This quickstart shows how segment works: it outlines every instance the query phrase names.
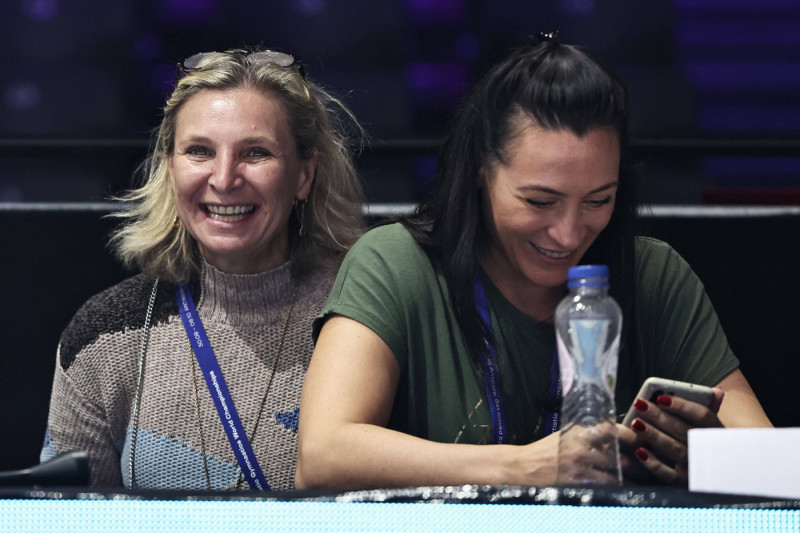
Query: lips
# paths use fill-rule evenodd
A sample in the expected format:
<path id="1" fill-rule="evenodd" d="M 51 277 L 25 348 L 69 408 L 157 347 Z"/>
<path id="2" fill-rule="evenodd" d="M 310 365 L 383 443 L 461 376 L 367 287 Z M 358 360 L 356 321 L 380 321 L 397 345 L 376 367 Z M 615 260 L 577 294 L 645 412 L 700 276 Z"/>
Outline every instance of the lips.
<path id="1" fill-rule="evenodd" d="M 550 258 L 555 259 L 563 259 L 570 256 L 574 252 L 570 251 L 559 251 L 551 250 L 540 247 L 535 244 L 531 243 L 534 248 L 540 253 Z"/>
<path id="2" fill-rule="evenodd" d="M 229 205 L 226 206 L 220 205 L 205 204 L 204 208 L 207 214 L 213 219 L 228 222 L 233 222 L 244 219 L 252 213 L 255 209 L 255 205 L 237 205 L 233 206 Z"/>

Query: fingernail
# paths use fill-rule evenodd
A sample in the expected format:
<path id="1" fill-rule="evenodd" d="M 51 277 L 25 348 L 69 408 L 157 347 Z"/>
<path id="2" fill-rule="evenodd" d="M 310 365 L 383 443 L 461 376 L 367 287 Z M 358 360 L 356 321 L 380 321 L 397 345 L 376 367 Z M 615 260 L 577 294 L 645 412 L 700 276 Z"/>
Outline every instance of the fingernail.
<path id="1" fill-rule="evenodd" d="M 642 448 L 638 448 L 635 452 L 636 457 L 642 461 L 646 461 L 649 459 L 649 455 L 647 451 Z"/>
<path id="2" fill-rule="evenodd" d="M 635 409 L 641 412 L 643 412 L 647 411 L 648 406 L 647 402 L 640 398 L 637 398 L 633 404 Z"/>
<path id="3" fill-rule="evenodd" d="M 666 407 L 670 407 L 672 404 L 672 399 L 670 396 L 666 395 L 659 395 L 657 399 L 657 402 L 661 405 Z"/>
<path id="4" fill-rule="evenodd" d="M 645 431 L 647 427 L 645 423 L 640 419 L 636 418 L 633 422 L 631 428 L 638 432 L 642 432 Z"/>

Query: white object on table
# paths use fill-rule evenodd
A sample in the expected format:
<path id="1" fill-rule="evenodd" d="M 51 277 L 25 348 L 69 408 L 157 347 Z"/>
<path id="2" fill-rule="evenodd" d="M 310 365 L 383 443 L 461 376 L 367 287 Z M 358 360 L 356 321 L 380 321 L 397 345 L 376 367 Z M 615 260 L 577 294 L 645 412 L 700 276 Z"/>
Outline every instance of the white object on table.
<path id="1" fill-rule="evenodd" d="M 689 490 L 695 492 L 706 492 L 800 499 L 800 461 L 797 456 L 800 449 L 800 428 L 704 428 L 690 430 L 688 435 L 689 475 Z"/>

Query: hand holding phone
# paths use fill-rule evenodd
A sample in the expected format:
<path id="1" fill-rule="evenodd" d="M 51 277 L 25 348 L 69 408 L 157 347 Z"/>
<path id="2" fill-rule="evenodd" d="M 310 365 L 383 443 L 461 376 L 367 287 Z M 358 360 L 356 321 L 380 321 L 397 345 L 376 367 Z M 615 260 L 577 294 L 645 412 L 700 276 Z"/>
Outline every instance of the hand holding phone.
<path id="1" fill-rule="evenodd" d="M 649 377 L 643 384 L 636 397 L 645 399 L 655 404 L 658 396 L 663 395 L 676 396 L 702 405 L 706 407 L 710 407 L 714 400 L 714 390 L 710 387 L 674 380 L 655 377 Z M 622 423 L 629 428 L 633 420 L 637 417 L 637 413 L 632 404 Z"/>
<path id="2" fill-rule="evenodd" d="M 689 418 L 696 419 L 694 415 L 685 419 L 680 416 L 703 412 L 696 406 L 686 405 L 661 408 L 658 399 L 660 395 L 676 396 L 709 409 L 713 406 L 716 398 L 715 390 L 710 387 L 672 380 L 651 377 L 646 380 L 638 392 L 637 398 L 643 398 L 657 407 L 640 412 L 632 404 L 623 421 L 623 426 L 632 427 L 633 431 L 621 432 L 620 449 L 635 458 L 629 465 L 624 474 L 628 478 L 643 483 L 652 483 L 656 480 L 664 483 L 685 485 L 688 479 L 688 446 L 686 438 L 687 431 L 696 425 Z M 634 424 L 641 417 L 644 423 Z"/>

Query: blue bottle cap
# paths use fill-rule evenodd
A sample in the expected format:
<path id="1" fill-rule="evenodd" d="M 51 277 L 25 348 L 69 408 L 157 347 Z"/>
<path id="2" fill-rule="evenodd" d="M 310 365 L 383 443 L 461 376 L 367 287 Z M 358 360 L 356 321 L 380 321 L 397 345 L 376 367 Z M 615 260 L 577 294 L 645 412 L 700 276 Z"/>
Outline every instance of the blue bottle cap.
<path id="1" fill-rule="evenodd" d="M 578 265 L 568 269 L 568 287 L 576 287 L 581 285 L 590 286 L 600 286 L 608 284 L 609 271 L 607 265 Z M 583 282 L 578 281 L 583 279 Z"/>

